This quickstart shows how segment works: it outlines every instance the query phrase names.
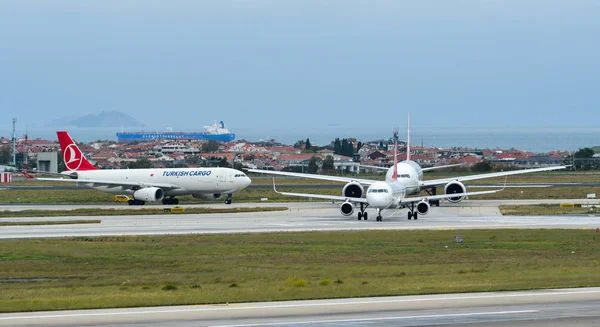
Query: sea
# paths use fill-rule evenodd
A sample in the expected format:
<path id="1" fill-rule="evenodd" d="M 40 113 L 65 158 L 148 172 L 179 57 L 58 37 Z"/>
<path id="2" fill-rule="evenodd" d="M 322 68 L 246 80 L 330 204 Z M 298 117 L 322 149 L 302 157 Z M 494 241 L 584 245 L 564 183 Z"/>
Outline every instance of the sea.
<path id="1" fill-rule="evenodd" d="M 574 151 L 586 147 L 600 146 L 600 128 L 593 128 L 525 128 L 514 129 L 508 128 L 433 128 L 424 133 L 425 128 L 413 129 L 411 136 L 411 145 L 442 148 L 463 147 L 482 149 L 515 149 L 540 153 L 544 153 L 556 150 Z M 232 132 L 236 133 L 236 140 L 260 141 L 273 139 L 284 144 L 294 144 L 296 141 L 310 139 L 312 145 L 326 145 L 330 143 L 336 138 L 353 138 L 365 142 L 391 138 L 391 132 L 383 131 L 376 128 L 363 129 L 359 128 L 345 128 L 341 126 L 322 126 L 318 127 L 289 128 L 280 130 L 254 129 L 250 127 L 232 128 Z M 96 128 L 70 128 L 69 132 L 76 141 L 85 142 L 91 142 L 97 140 L 116 140 L 116 129 Z M 30 129 L 28 133 L 30 139 L 38 138 L 52 140 L 56 140 L 55 131 L 50 129 Z M 10 139 L 10 131 L 0 131 L 0 135 Z M 401 141 L 406 141 L 406 132 L 400 131 L 399 137 Z M 23 133 L 17 132 L 17 137 L 22 137 Z"/>

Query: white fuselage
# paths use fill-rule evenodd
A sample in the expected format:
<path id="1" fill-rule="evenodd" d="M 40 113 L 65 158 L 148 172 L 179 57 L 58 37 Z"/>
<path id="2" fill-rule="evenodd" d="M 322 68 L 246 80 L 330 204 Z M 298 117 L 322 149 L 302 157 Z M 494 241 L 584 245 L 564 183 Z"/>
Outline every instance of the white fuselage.
<path id="1" fill-rule="evenodd" d="M 385 181 L 373 183 L 367 190 L 366 196 L 369 206 L 378 209 L 386 209 L 397 206 L 401 199 L 407 195 L 405 184 L 399 181 Z"/>
<path id="2" fill-rule="evenodd" d="M 417 194 L 421 192 L 420 185 L 421 180 L 422 182 L 423 173 L 422 169 L 416 162 L 412 161 L 402 161 L 397 164 L 397 182 L 401 183 L 404 186 L 406 193 L 405 195 L 412 195 Z M 390 167 L 387 172 L 385 181 L 389 183 L 393 182 L 394 167 Z"/>
<path id="3" fill-rule="evenodd" d="M 165 196 L 174 196 L 196 194 L 231 194 L 240 191 L 249 185 L 251 181 L 243 172 L 229 168 L 173 168 L 171 169 L 127 169 L 105 170 L 76 171 L 77 181 L 94 180 L 99 180 L 121 182 L 135 182 L 143 184 L 147 183 L 149 187 L 155 184 L 169 184 L 175 186 L 174 188 L 168 188 L 164 189 Z M 85 185 L 92 188 L 111 193 L 118 194 L 130 194 L 134 192 L 130 188 L 106 185 L 100 186 L 90 183 Z M 75 172 L 65 172 L 63 174 L 71 175 Z"/>

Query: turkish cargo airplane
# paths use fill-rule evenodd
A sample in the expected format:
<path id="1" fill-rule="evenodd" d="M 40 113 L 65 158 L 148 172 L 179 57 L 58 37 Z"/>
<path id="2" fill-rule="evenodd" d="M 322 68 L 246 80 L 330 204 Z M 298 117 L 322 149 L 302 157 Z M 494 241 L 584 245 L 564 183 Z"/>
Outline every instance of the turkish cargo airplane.
<path id="1" fill-rule="evenodd" d="M 164 204 L 178 204 L 179 200 L 175 196 L 191 195 L 195 198 L 211 200 L 217 200 L 225 197 L 225 204 L 231 204 L 232 194 L 240 191 L 250 185 L 251 181 L 243 172 L 229 168 L 184 168 L 162 169 L 127 169 L 101 170 L 92 165 L 86 158 L 66 131 L 58 131 L 57 135 L 61 148 L 64 162 L 68 170 L 61 173 L 71 179 L 53 178 L 37 178 L 41 180 L 67 182 L 73 182 L 95 189 L 115 194 L 128 194 L 134 198 L 129 201 L 129 205 L 142 205 L 149 201 L 160 201 Z"/>
<path id="2" fill-rule="evenodd" d="M 452 203 L 458 203 L 468 196 L 494 193 L 501 190 L 496 190 L 467 193 L 466 186 L 461 182 L 466 181 L 528 173 L 549 171 L 566 168 L 568 166 L 556 166 L 543 168 L 529 169 L 464 176 L 422 181 L 424 169 L 415 162 L 410 160 L 410 135 L 407 140 L 407 161 L 397 162 L 397 133 L 394 133 L 395 143 L 394 165 L 387 171 L 385 181 L 370 180 L 351 177 L 329 176 L 325 175 L 249 169 L 247 171 L 258 173 L 308 178 L 348 183 L 342 188 L 342 196 L 335 196 L 282 192 L 276 192 L 285 195 L 332 200 L 337 201 L 343 201 L 340 207 L 341 215 L 348 216 L 353 215 L 355 206 L 359 204 L 358 220 L 367 219 L 368 215 L 366 211 L 368 206 L 377 209 L 377 221 L 382 221 L 381 211 L 385 209 L 393 209 L 408 208 L 408 219 L 418 219 L 418 214 L 426 215 L 429 211 L 431 205 L 439 206 L 440 200 L 445 199 Z M 437 188 L 443 186 L 445 195 L 436 195 Z M 425 196 L 405 197 L 409 195 L 417 195 L 424 190 L 429 194 Z M 369 187 L 365 193 L 365 186 Z M 366 194 L 366 198 L 362 197 Z"/>

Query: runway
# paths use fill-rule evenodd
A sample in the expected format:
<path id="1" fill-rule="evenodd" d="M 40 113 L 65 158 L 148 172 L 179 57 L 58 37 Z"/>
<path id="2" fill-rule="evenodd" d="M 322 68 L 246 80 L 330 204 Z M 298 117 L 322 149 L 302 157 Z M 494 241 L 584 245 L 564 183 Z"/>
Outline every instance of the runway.
<path id="1" fill-rule="evenodd" d="M 80 326 L 84 325 L 105 326 L 169 326 L 174 327 L 197 326 L 240 327 L 269 326 L 295 327 L 306 326 L 433 326 L 463 326 L 469 324 L 476 326 L 600 326 L 600 288 L 569 289 L 434 295 L 300 301 L 187 306 L 133 308 L 0 314 L 0 326 Z"/>
<path id="2" fill-rule="evenodd" d="M 37 226 L 0 226 L 0 239 L 64 237 L 95 236 L 150 235 L 283 232 L 360 230 L 473 229 L 506 228 L 563 228 L 594 229 L 600 227 L 600 216 L 502 216 L 497 208 L 498 204 L 513 203 L 539 203 L 539 200 L 529 201 L 509 201 L 495 200 L 485 201 L 467 200 L 458 205 L 442 204 L 444 206 L 432 208 L 428 215 L 419 217 L 417 221 L 408 221 L 405 216 L 406 210 L 400 210 L 395 216 L 393 210 L 384 211 L 384 222 L 377 222 L 373 219 L 359 221 L 353 216 L 345 217 L 340 214 L 338 205 L 330 203 L 253 203 L 235 204 L 227 207 L 279 206 L 288 207 L 287 211 L 271 212 L 208 214 L 184 214 L 113 216 L 89 216 L 26 218 L 0 218 L 1 221 L 93 220 L 102 219 L 100 224 L 41 225 Z M 60 209 L 78 207 L 98 207 L 94 206 L 0 206 L 0 211 L 8 207 L 15 210 L 30 209 Z M 598 201 L 581 200 L 570 202 L 598 203 Z M 124 207 L 110 204 L 100 207 L 105 208 Z M 225 204 L 214 204 L 209 207 L 224 208 Z M 564 200 L 546 200 L 545 203 L 559 202 Z"/>

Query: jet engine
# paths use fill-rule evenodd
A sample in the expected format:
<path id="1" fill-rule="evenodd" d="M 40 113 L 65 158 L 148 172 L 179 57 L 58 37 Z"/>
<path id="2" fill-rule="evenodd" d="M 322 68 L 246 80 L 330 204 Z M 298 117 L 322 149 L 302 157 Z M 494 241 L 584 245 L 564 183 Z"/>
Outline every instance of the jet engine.
<path id="1" fill-rule="evenodd" d="M 458 181 L 448 183 L 445 187 L 445 194 L 460 193 L 465 193 L 466 191 L 466 187 L 462 183 Z M 464 196 L 463 197 L 459 196 L 460 197 L 453 197 L 446 199 L 450 202 L 453 203 L 457 203 L 463 200 Z"/>
<path id="2" fill-rule="evenodd" d="M 428 202 L 426 201 L 420 201 L 416 206 L 417 212 L 422 215 L 426 215 L 428 213 L 430 206 Z"/>
<path id="3" fill-rule="evenodd" d="M 355 182 L 351 182 L 347 184 L 343 187 L 342 195 L 345 197 L 359 198 L 363 197 L 364 193 L 364 187 L 359 183 Z"/>
<path id="4" fill-rule="evenodd" d="M 142 201 L 160 201 L 162 200 L 164 196 L 164 192 L 162 189 L 155 187 L 147 187 L 149 188 L 144 188 L 134 191 L 133 195 L 134 199 Z"/>
<path id="5" fill-rule="evenodd" d="M 344 203 L 340 205 L 340 210 L 343 216 L 349 216 L 353 214 L 354 212 L 354 206 L 352 203 L 348 202 L 344 202 Z"/>
<path id="6" fill-rule="evenodd" d="M 222 198 L 222 194 L 218 193 L 207 193 L 209 194 L 202 193 L 199 193 L 191 195 L 194 197 L 194 198 L 208 200 L 218 200 Z"/>

